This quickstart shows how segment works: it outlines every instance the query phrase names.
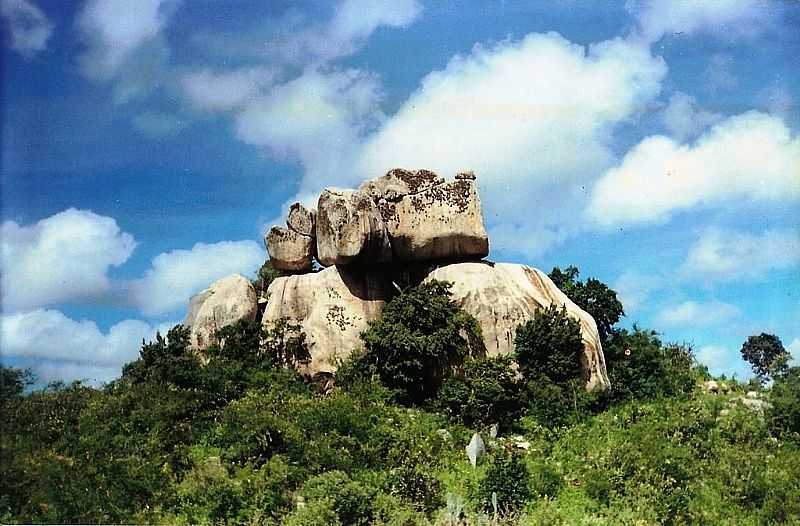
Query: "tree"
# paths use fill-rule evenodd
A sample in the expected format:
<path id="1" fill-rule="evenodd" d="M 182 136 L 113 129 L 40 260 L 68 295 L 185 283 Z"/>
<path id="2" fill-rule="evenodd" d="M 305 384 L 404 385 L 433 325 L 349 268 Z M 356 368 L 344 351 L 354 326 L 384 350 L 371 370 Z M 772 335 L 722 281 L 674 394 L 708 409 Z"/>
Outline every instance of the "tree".
<path id="1" fill-rule="evenodd" d="M 532 319 L 517 329 L 515 340 L 516 355 L 520 370 L 527 380 L 542 375 L 555 384 L 563 385 L 570 380 L 581 377 L 581 359 L 583 347 L 579 322 L 568 315 L 565 308 L 552 305 L 545 309 L 537 311 Z"/>
<path id="2" fill-rule="evenodd" d="M 30 369 L 21 369 L 0 365 L 0 402 L 19 397 L 24 391 L 26 387 L 33 384 L 34 378 Z"/>
<path id="3" fill-rule="evenodd" d="M 575 266 L 569 266 L 563 271 L 558 267 L 554 267 L 549 275 L 558 288 L 580 307 L 592 316 L 597 324 L 599 334 L 603 343 L 607 342 L 609 337 L 612 333 L 613 327 L 624 314 L 623 305 L 619 300 L 615 291 L 597 279 L 589 278 L 585 283 L 578 281 L 579 271 Z"/>
<path id="4" fill-rule="evenodd" d="M 776 378 L 770 394 L 770 407 L 767 414 L 771 429 L 776 433 L 796 440 L 800 439 L 800 367 L 790 367 L 782 375 Z"/>
<path id="5" fill-rule="evenodd" d="M 779 375 L 787 370 L 790 355 L 785 349 L 781 341 L 777 336 L 765 333 L 755 336 L 750 336 L 743 345 L 741 349 L 741 354 L 744 360 L 751 364 L 753 371 L 762 382 Z"/>
<path id="6" fill-rule="evenodd" d="M 409 289 L 392 299 L 386 306 L 380 319 L 370 322 L 368 329 L 361 335 L 366 350 L 362 359 L 375 368 L 383 384 L 397 391 L 402 402 L 421 403 L 435 396 L 442 382 L 470 355 L 481 355 L 484 351 L 479 324 L 473 317 L 462 311 L 450 297 L 451 284 L 434 280 Z"/>
<path id="7" fill-rule="evenodd" d="M 258 296 L 266 295 L 266 292 L 269 286 L 275 279 L 286 275 L 285 272 L 274 268 L 270 260 L 267 260 L 261 267 L 258 272 L 257 278 L 252 282 Z"/>

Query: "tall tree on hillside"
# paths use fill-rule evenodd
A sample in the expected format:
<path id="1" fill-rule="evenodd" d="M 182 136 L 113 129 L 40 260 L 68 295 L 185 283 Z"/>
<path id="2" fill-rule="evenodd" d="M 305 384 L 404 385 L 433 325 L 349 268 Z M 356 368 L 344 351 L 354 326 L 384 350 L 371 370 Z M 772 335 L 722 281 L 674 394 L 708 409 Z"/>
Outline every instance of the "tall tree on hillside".
<path id="1" fill-rule="evenodd" d="M 577 267 L 570 266 L 562 271 L 559 267 L 554 267 L 549 275 L 558 288 L 564 292 L 570 299 L 594 318 L 598 327 L 599 334 L 604 344 L 608 341 L 609 337 L 612 333 L 613 327 L 625 313 L 622 304 L 617 297 L 617 293 L 599 280 L 590 277 L 585 283 L 578 280 L 580 272 Z"/>
<path id="2" fill-rule="evenodd" d="M 755 336 L 750 336 L 743 345 L 741 349 L 741 354 L 744 360 L 751 364 L 752 369 L 760 380 L 765 381 L 771 378 L 778 376 L 787 370 L 790 355 L 785 349 L 781 341 L 777 336 L 765 333 Z"/>

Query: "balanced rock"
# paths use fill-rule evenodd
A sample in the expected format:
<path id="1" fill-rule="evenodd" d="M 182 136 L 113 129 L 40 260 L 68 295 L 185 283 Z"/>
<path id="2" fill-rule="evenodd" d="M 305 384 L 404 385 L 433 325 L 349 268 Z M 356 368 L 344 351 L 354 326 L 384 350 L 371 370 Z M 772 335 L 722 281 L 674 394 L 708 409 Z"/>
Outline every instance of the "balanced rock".
<path id="1" fill-rule="evenodd" d="M 474 173 L 459 174 L 454 181 L 445 182 L 434 173 L 426 170 L 411 171 L 394 169 L 381 178 L 362 184 L 362 189 L 370 194 L 377 203 L 387 228 L 395 258 L 402 261 L 420 261 L 450 259 L 480 259 L 488 255 L 489 243 L 483 220 L 480 201 L 476 188 Z"/>
<path id="2" fill-rule="evenodd" d="M 273 225 L 267 234 L 265 240 L 272 264 L 277 269 L 291 271 L 306 271 L 311 269 L 315 245 L 313 237 L 307 236 L 290 229 Z"/>
<path id="3" fill-rule="evenodd" d="M 367 193 L 354 190 L 325 189 L 320 196 L 318 206 L 316 230 L 317 258 L 323 266 L 342 265 L 358 262 L 374 264 L 391 261 L 391 247 L 385 225 L 376 204 Z"/>
<path id="4" fill-rule="evenodd" d="M 594 319 L 570 300 L 564 293 L 560 291 L 547 275 L 536 269 L 518 264 L 478 262 L 468 262 L 443 266 L 431 271 L 426 280 L 438 280 L 452 282 L 452 298 L 467 312 L 476 318 L 480 324 L 487 353 L 489 356 L 513 352 L 515 335 L 517 327 L 532 318 L 535 312 L 553 304 L 565 306 L 569 315 L 580 322 L 584 349 L 581 361 L 587 389 L 610 386 L 598 331 Z"/>
<path id="5" fill-rule="evenodd" d="M 207 289 L 195 295 L 191 298 L 187 315 L 183 325 L 190 327 L 190 340 L 192 347 L 198 350 L 203 350 L 218 342 L 216 334 L 219 329 L 242 320 L 255 320 L 257 311 L 257 304 L 256 291 L 248 279 L 238 274 L 234 274 L 223 278 L 210 285 Z"/>
<path id="6" fill-rule="evenodd" d="M 296 201 L 290 208 L 287 217 L 287 227 L 296 233 L 311 237 L 315 237 L 315 221 L 316 211 L 312 209 L 310 210 L 300 203 Z"/>
<path id="7" fill-rule="evenodd" d="M 391 170 L 384 176 L 364 182 L 358 189 L 367 193 L 376 201 L 383 199 L 393 202 L 398 200 L 407 195 L 419 193 L 444 183 L 444 179 L 433 172 L 428 170 L 420 170 L 412 171 L 400 168 L 396 168 Z"/>
<path id="8" fill-rule="evenodd" d="M 374 270 L 332 266 L 319 272 L 278 278 L 274 280 L 268 289 L 269 298 L 262 321 L 264 325 L 273 323 L 284 317 L 302 326 L 312 359 L 303 372 L 311 374 L 335 372 L 337 359 L 341 359 L 362 346 L 360 335 L 367 327 L 368 321 L 379 318 L 390 292 L 390 280 L 382 273 Z"/>

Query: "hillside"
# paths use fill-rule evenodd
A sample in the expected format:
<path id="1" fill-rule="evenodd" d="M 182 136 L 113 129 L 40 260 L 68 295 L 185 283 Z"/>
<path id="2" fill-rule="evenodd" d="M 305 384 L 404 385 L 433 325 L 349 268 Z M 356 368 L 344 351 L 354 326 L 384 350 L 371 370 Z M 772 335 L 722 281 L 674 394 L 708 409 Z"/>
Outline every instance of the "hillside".
<path id="1" fill-rule="evenodd" d="M 651 331 L 612 329 L 604 344 L 611 388 L 589 392 L 582 388 L 581 370 L 560 359 L 581 353 L 579 327 L 558 309 L 543 310 L 518 331 L 514 369 L 509 358 L 469 356 L 467 328 L 476 326 L 452 301 L 447 283 L 436 282 L 400 293 L 363 335 L 366 351 L 340 364 L 332 385 L 306 380 L 287 366 L 308 358 L 303 333 L 289 323 L 266 332 L 258 323 L 242 321 L 219 332 L 226 344 L 210 346 L 202 357 L 190 346 L 188 329 L 179 326 L 141 349 L 140 359 L 125 366 L 123 377 L 100 390 L 73 383 L 23 395 L 23 372 L 4 368 L 2 459 L 0 513 L 4 523 L 290 524 L 757 524 L 796 523 L 800 518 L 800 451 L 797 432 L 800 409 L 800 375 L 796 368 L 783 372 L 770 390 L 726 380 L 718 395 L 702 388 L 707 371 L 695 364 L 689 347 L 663 344 Z M 409 338 L 421 346 L 396 360 L 371 354 Z M 477 431 L 485 445 L 473 468 L 465 449 Z M 575 291 L 584 286 L 573 271 L 562 287 Z M 446 366 L 433 375 L 425 355 Z M 549 360 L 542 361 L 539 342 L 548 341 Z M 561 280 L 563 273 L 556 268 L 550 277 Z"/>

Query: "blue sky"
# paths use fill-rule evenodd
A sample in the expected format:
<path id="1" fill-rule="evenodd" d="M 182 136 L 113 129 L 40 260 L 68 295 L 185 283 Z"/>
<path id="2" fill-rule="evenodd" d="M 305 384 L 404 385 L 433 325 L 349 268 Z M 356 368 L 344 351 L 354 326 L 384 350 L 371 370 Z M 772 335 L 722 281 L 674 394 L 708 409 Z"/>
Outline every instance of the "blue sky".
<path id="1" fill-rule="evenodd" d="M 136 357 L 141 340 L 182 320 L 189 296 L 232 271 L 252 275 L 266 258 L 261 235 L 295 199 L 310 202 L 324 186 L 351 186 L 394 167 L 431 168 L 448 177 L 466 168 L 477 172 L 493 260 L 527 263 L 544 270 L 572 264 L 618 289 L 628 314 L 624 322 L 658 330 L 665 340 L 692 342 L 699 359 L 719 373 L 749 375 L 737 352 L 747 336 L 765 331 L 777 334 L 796 355 L 800 347 L 800 1 L 760 0 L 581 2 L 427 2 L 423 0 L 312 2 L 268 2 L 213 0 L 0 0 L 3 29 L 2 70 L 2 361 L 33 368 L 42 380 L 85 378 L 101 383 L 118 375 L 122 364 Z"/>

